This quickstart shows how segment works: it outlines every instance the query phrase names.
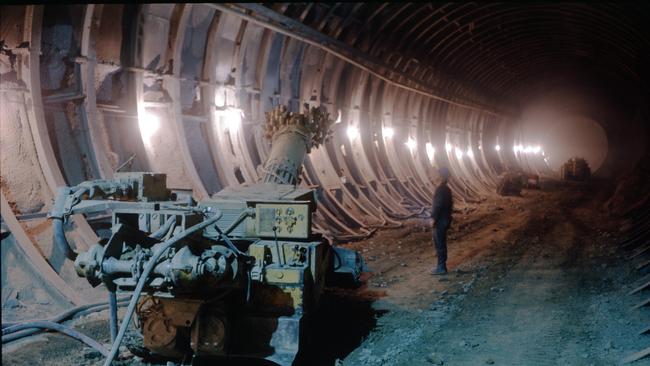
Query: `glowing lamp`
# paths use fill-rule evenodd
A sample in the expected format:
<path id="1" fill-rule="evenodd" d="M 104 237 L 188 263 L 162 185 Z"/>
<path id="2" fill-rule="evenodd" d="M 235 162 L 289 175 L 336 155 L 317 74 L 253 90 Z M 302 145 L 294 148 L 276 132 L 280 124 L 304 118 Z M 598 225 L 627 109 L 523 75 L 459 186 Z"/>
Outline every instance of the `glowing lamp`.
<path id="1" fill-rule="evenodd" d="M 230 107 L 220 109 L 222 108 L 217 108 L 216 115 L 220 118 L 220 122 L 223 129 L 228 131 L 232 133 L 236 133 L 239 129 L 243 119 L 244 115 L 241 109 Z"/>
<path id="2" fill-rule="evenodd" d="M 405 144 L 411 152 L 412 154 L 417 145 L 416 141 L 409 137 Z"/>
<path id="3" fill-rule="evenodd" d="M 427 142 L 425 146 L 426 151 L 428 158 L 432 163 L 435 155 L 435 149 L 431 143 Z"/>
<path id="4" fill-rule="evenodd" d="M 359 131 L 357 127 L 353 126 L 349 126 L 347 129 L 347 135 L 350 141 L 352 141 L 358 137 L 359 133 Z"/>
<path id="5" fill-rule="evenodd" d="M 455 150 L 455 154 L 457 158 L 457 159 L 461 159 L 463 156 L 463 152 L 460 148 L 456 147 Z"/>
<path id="6" fill-rule="evenodd" d="M 142 116 L 142 117 L 138 119 L 139 129 L 145 146 L 150 147 L 152 138 L 159 129 L 160 127 L 160 121 L 157 116 L 147 112 Z"/>

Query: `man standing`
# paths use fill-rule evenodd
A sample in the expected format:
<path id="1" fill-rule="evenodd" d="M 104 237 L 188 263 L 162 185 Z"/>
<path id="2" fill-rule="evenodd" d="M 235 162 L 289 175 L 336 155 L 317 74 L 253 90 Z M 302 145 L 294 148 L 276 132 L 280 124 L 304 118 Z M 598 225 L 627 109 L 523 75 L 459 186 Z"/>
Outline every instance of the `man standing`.
<path id="1" fill-rule="evenodd" d="M 437 267 L 433 268 L 431 272 L 432 275 L 439 275 L 447 273 L 446 261 L 447 259 L 447 252 L 446 235 L 452 221 L 453 200 L 451 191 L 447 184 L 449 176 L 449 171 L 445 166 L 438 170 L 442 180 L 436 189 L 433 200 L 432 215 L 434 228 L 433 237 L 438 259 Z"/>

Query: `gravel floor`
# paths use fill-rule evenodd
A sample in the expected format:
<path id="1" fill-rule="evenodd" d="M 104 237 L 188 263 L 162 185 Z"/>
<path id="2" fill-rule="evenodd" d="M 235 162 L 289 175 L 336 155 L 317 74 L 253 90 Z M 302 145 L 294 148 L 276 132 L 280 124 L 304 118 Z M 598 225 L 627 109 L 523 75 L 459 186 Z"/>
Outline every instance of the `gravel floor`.
<path id="1" fill-rule="evenodd" d="M 645 298 L 647 294 L 626 294 L 643 279 L 628 258 L 630 254 L 617 246 L 621 222 L 607 218 L 601 211 L 607 192 L 601 185 L 558 184 L 548 183 L 539 191 L 524 191 L 522 197 L 492 197 L 479 204 L 458 204 L 449 242 L 449 275 L 436 277 L 427 274 L 435 260 L 429 223 L 422 220 L 410 220 L 404 228 L 379 232 L 370 239 L 345 245 L 362 252 L 373 272 L 367 275 L 365 285 L 356 291 L 328 289 L 322 308 L 312 319 L 308 336 L 309 341 L 300 360 L 303 365 L 614 365 L 630 354 L 649 346 L 650 338 L 636 334 L 648 324 L 648 308 L 632 310 L 632 306 Z M 60 335 L 48 334 L 3 347 L 3 365 L 100 365 L 102 356 Z M 98 339 L 108 341 L 105 312 L 76 321 L 75 327 Z M 148 364 L 124 351 L 122 365 Z M 640 360 L 635 365 L 649 365 L 650 361 Z"/>

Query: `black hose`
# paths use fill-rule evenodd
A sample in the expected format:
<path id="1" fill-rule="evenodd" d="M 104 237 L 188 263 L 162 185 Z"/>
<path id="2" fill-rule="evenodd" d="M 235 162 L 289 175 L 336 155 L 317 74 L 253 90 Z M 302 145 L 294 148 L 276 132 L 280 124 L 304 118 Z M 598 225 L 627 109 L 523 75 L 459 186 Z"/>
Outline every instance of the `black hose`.
<path id="1" fill-rule="evenodd" d="M 336 266 L 332 269 L 335 271 L 339 269 L 343 264 L 343 262 L 339 254 L 333 246 L 332 245 L 331 249 L 334 254 L 334 255 L 338 261 L 338 266 Z"/>
<path id="2" fill-rule="evenodd" d="M 75 261 L 77 254 L 72 248 L 67 240 L 63 226 L 64 219 L 70 214 L 72 207 L 78 203 L 83 195 L 90 190 L 88 187 L 78 186 L 72 187 L 59 187 L 53 208 L 48 217 L 50 217 L 53 221 L 53 238 L 55 249 L 62 253 L 64 253 L 66 258 Z M 64 207 L 69 197 L 72 197 L 72 205 L 67 209 Z"/>
<path id="3" fill-rule="evenodd" d="M 109 352 L 106 348 L 93 339 L 82 333 L 70 327 L 50 321 L 33 321 L 35 322 L 24 323 L 7 328 L 14 332 L 16 332 L 25 329 L 36 328 L 54 330 L 67 335 L 82 342 L 101 353 L 103 356 L 108 357 Z"/>
<path id="4" fill-rule="evenodd" d="M 109 291 L 109 302 L 108 300 L 109 308 L 109 314 L 110 312 L 109 321 L 111 339 L 111 342 L 114 342 L 117 335 L 117 302 L 116 293 L 113 291 Z"/>
<path id="5" fill-rule="evenodd" d="M 255 212 L 253 208 L 248 208 L 241 212 L 237 219 L 231 223 L 231 225 L 222 232 L 216 225 L 215 229 L 220 236 L 220 237 L 227 245 L 231 250 L 233 250 L 238 258 L 242 258 L 248 265 L 251 259 L 251 257 L 245 254 L 238 249 L 232 242 L 228 236 L 236 227 L 248 217 L 253 216 Z M 249 303 L 251 298 L 252 292 L 252 281 L 250 269 L 247 272 L 246 300 L 246 303 Z"/>
<path id="6" fill-rule="evenodd" d="M 110 366 L 119 351 L 119 347 L 125 334 L 134 312 L 138 300 L 151 273 L 162 255 L 166 253 L 168 249 L 175 245 L 179 241 L 184 238 L 217 222 L 223 216 L 222 212 L 217 210 L 214 216 L 204 221 L 189 228 L 173 237 L 169 240 L 162 243 L 162 247 L 155 252 L 144 268 L 131 297 L 125 316 L 121 324 L 116 338 L 113 343 L 110 351 L 103 365 Z"/>
<path id="7" fill-rule="evenodd" d="M 75 317 L 80 317 L 93 313 L 105 310 L 110 310 L 108 304 L 106 304 L 96 308 L 88 309 L 80 312 L 75 315 Z M 121 307 L 126 306 L 128 303 L 128 299 L 124 299 L 122 300 L 118 300 L 118 305 L 117 303 L 118 308 Z"/>
<path id="8" fill-rule="evenodd" d="M 44 321 L 59 322 L 67 320 L 73 316 L 85 310 L 92 309 L 98 307 L 106 307 L 107 302 L 98 302 L 100 303 L 87 304 L 81 305 L 67 310 L 48 319 L 36 319 L 23 321 L 9 324 L 17 324 L 31 322 Z M 123 297 L 116 301 L 119 302 L 123 302 L 129 299 L 127 297 Z M 2 335 L 8 334 L 3 330 L 8 327 L 4 325 L 8 323 L 3 323 L 2 328 L 3 328 Z"/>
<path id="9" fill-rule="evenodd" d="M 68 310 L 49 319 L 39 320 L 29 320 L 21 322 L 5 323 L 2 324 L 2 342 L 3 344 L 17 340 L 39 332 L 39 329 L 26 329 L 18 331 L 11 331 L 10 327 L 23 324 L 32 323 L 40 321 L 46 321 L 55 323 L 59 323 L 67 320 L 73 317 L 79 317 L 91 313 L 97 312 L 105 309 L 109 306 L 104 302 L 102 303 L 88 304 L 79 306 Z M 129 298 L 122 298 L 117 301 L 118 306 L 123 306 L 125 301 Z"/>

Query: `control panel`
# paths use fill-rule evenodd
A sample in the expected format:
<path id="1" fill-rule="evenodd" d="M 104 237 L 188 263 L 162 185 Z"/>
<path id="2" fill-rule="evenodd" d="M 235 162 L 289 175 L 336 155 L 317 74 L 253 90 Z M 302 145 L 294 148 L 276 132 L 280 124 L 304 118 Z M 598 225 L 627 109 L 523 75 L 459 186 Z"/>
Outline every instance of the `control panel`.
<path id="1" fill-rule="evenodd" d="M 298 238 L 305 239 L 310 236 L 311 218 L 309 205 L 306 203 L 294 204 L 288 203 L 257 203 L 255 207 L 256 213 L 255 217 L 257 236 L 261 237 L 278 238 Z"/>

